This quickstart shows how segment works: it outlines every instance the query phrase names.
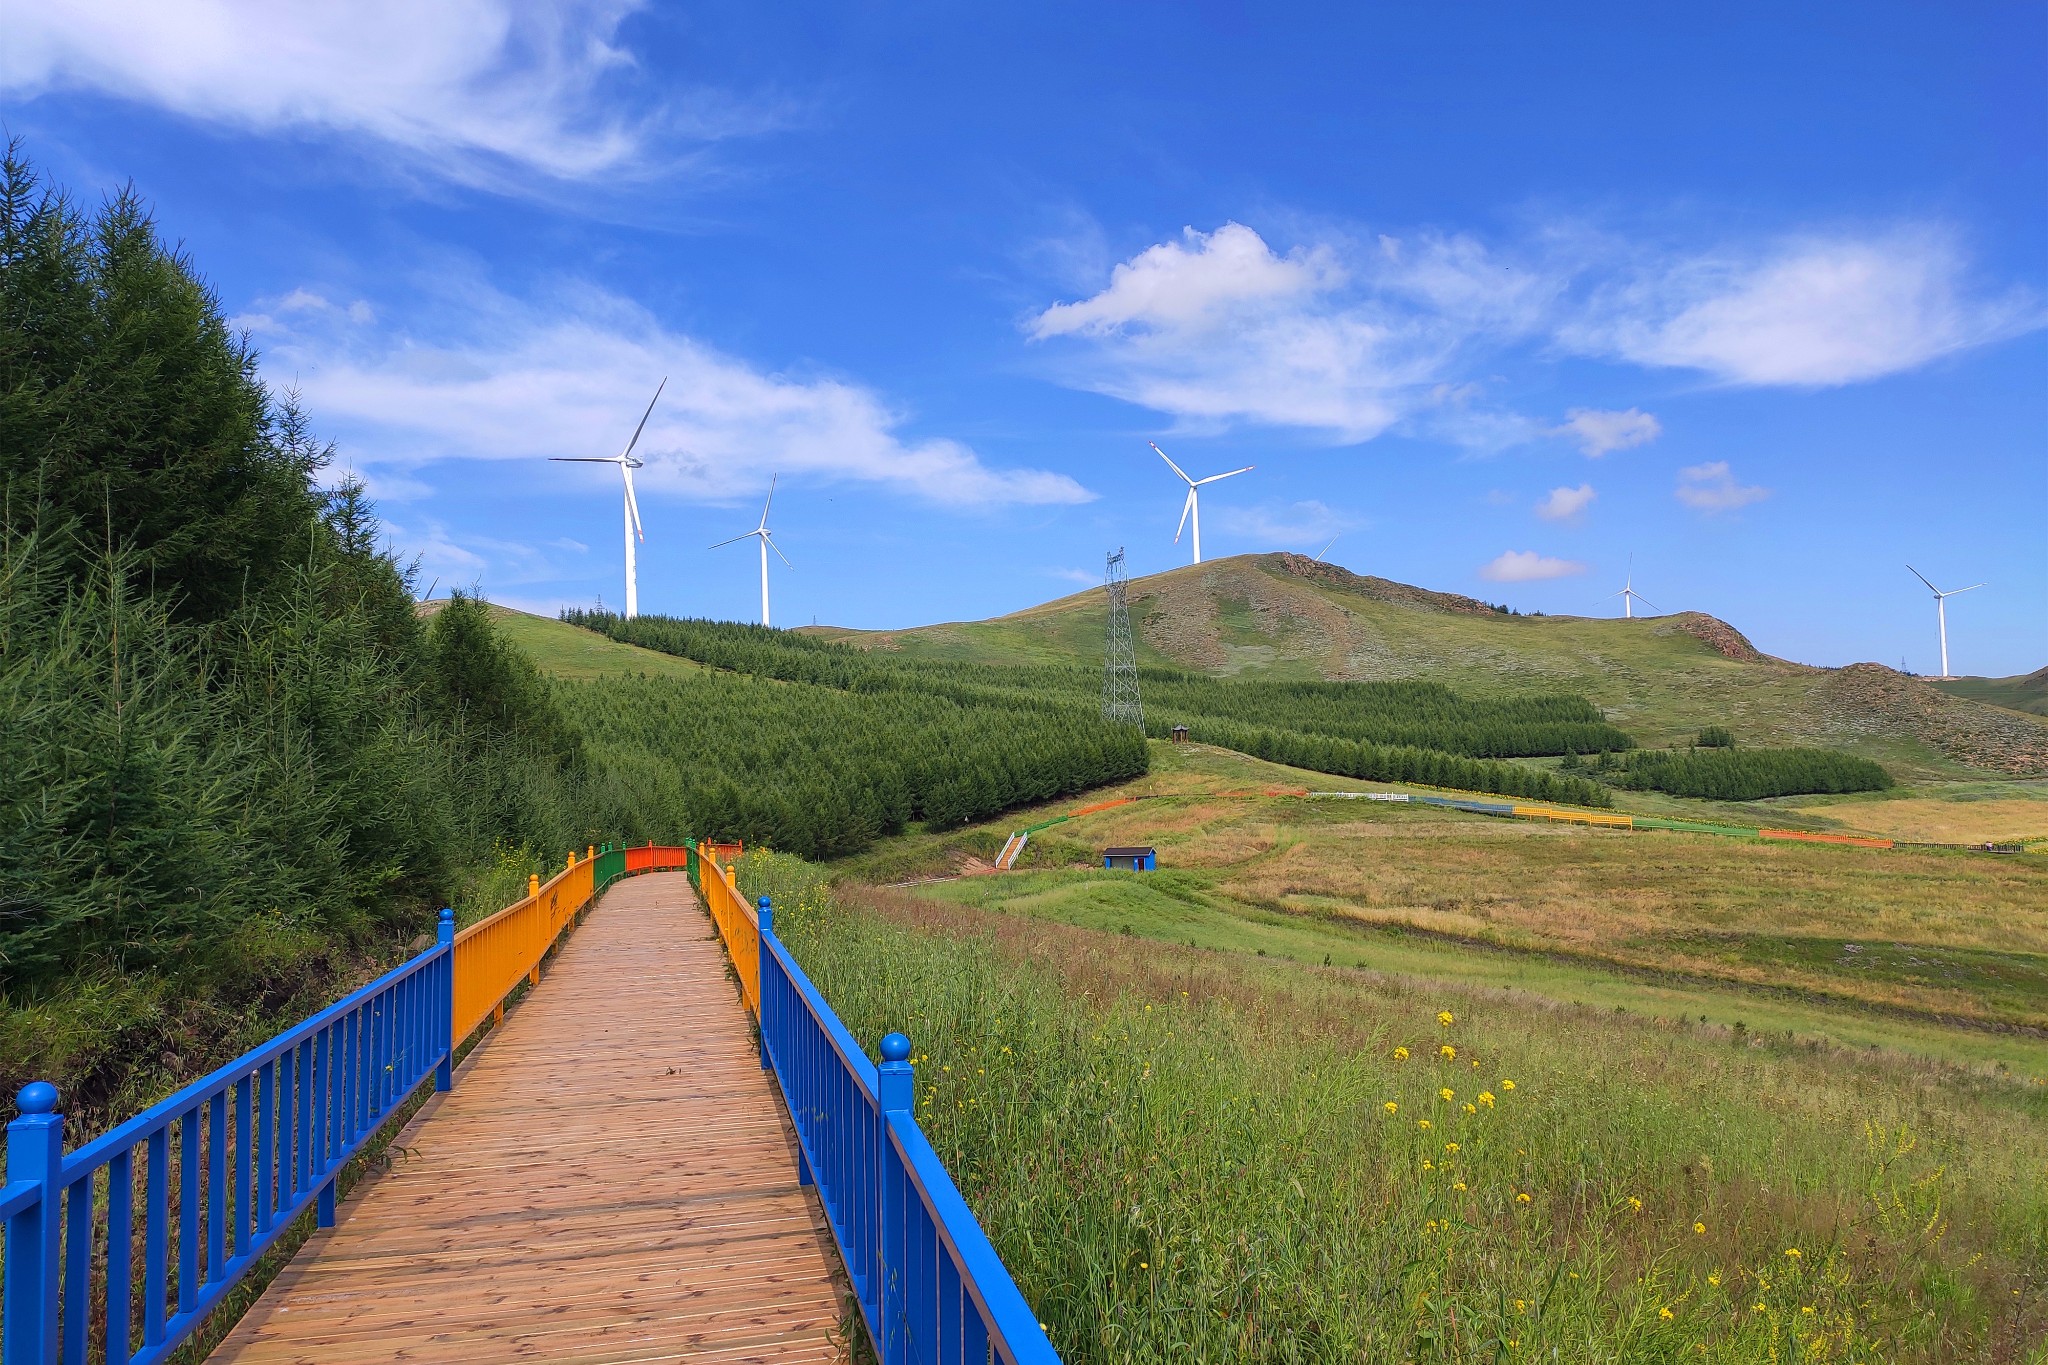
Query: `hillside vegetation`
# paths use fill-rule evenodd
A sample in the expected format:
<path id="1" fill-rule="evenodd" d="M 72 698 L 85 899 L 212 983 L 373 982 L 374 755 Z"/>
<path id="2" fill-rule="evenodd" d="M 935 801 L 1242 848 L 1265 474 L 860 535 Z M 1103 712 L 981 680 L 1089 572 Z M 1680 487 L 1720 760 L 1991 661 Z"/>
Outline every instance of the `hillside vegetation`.
<path id="1" fill-rule="evenodd" d="M 1474 698 L 1531 693 L 1561 693 L 1585 697 L 1645 748 L 1683 743 L 1705 725 L 1725 725 L 1746 748 L 1809 746 L 1847 751 L 1883 764 L 1901 778 L 2048 774 L 2048 721 L 1955 696 L 1875 664 L 1830 671 L 1762 656 L 1735 628 L 1694 612 L 1633 620 L 1510 615 L 1470 598 L 1419 589 L 1287 553 L 1219 559 L 1131 581 L 1130 598 L 1140 662 L 1227 677 L 1302 680 L 1429 680 Z M 818 635 L 896 657 L 1000 664 L 1099 663 L 1106 618 L 1104 594 L 1098 588 L 992 620 L 885 631 L 817 630 Z"/>

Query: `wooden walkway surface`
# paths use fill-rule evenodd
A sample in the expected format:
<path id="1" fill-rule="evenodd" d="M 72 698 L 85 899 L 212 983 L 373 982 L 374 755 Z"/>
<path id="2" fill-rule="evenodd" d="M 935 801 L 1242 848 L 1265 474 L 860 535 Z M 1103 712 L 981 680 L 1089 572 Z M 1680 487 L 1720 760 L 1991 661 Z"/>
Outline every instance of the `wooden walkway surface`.
<path id="1" fill-rule="evenodd" d="M 837 1258 L 814 1200 L 797 1185 L 794 1143 L 708 920 L 682 873 L 654 873 L 618 882 L 567 941 L 544 979 L 467 1060 L 450 1093 L 433 1096 L 399 1138 L 392 1168 L 363 1182 L 339 1211 L 336 1228 L 315 1234 L 210 1359 L 235 1365 L 454 1362 L 830 1361 L 845 1358 Z"/>

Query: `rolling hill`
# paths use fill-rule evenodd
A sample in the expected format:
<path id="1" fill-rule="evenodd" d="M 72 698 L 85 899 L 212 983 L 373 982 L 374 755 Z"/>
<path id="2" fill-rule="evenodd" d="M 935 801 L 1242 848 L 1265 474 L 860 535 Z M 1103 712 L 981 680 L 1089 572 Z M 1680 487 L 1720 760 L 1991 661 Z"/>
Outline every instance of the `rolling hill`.
<path id="1" fill-rule="evenodd" d="M 2048 666 L 2029 674 L 2002 678 L 1962 677 L 1938 681 L 1931 684 L 1952 695 L 2013 710 L 2048 716 Z"/>
<path id="2" fill-rule="evenodd" d="M 1586 695 L 1644 744 L 1684 741 L 1705 724 L 1726 724 L 1744 745 L 1823 745 L 1876 759 L 1904 778 L 2048 775 L 2048 720 L 1963 697 L 1873 663 L 1828 670 L 1763 655 L 1729 624 L 1695 611 L 1633 620 L 1511 615 L 1472 598 L 1413 587 L 1292 554 L 1262 554 L 1216 560 L 1133 580 L 1130 597 L 1140 663 L 1199 670 L 1218 676 L 1357 680 L 1427 678 L 1475 695 L 1562 690 Z M 911 657 L 1003 663 L 1092 662 L 1100 659 L 1107 602 L 1096 588 L 991 620 L 882 631 L 819 627 L 804 632 Z"/>

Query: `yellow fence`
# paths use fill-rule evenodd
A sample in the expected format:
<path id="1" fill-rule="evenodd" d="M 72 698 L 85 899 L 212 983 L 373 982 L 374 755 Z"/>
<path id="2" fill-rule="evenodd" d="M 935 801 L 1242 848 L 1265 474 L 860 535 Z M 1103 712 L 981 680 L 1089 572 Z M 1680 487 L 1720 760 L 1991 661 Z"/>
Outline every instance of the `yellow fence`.
<path id="1" fill-rule="evenodd" d="M 728 951 L 729 958 L 739 978 L 744 998 L 750 1011 L 758 1018 L 760 1010 L 759 991 L 759 932 L 755 912 L 735 888 L 733 867 L 718 862 L 718 855 L 711 845 L 699 843 L 700 894 Z"/>
<path id="2" fill-rule="evenodd" d="M 1513 816 L 1613 828 L 1633 828 L 1633 819 L 1629 815 L 1525 805 L 1515 805 L 1512 810 Z"/>
<path id="3" fill-rule="evenodd" d="M 538 984 L 540 962 L 592 898 L 595 858 L 570 856 L 569 865 L 544 884 L 537 885 L 527 897 L 456 934 L 454 945 L 453 1039 L 459 1044 L 490 1015 L 501 1012 L 504 1000 L 523 983 Z"/>

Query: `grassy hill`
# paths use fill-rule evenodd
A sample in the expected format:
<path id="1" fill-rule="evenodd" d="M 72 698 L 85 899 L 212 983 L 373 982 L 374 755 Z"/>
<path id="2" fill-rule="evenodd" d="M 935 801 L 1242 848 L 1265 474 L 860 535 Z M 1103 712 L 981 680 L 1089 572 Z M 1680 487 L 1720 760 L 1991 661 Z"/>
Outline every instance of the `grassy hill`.
<path id="1" fill-rule="evenodd" d="M 1931 684 L 1948 694 L 2013 710 L 2048 716 L 2048 666 L 2029 674 L 2002 678 L 1966 677 L 1938 681 Z"/>
<path id="2" fill-rule="evenodd" d="M 1581 693 L 1605 708 L 1612 721 L 1651 746 L 1684 740 L 1705 724 L 1724 724 L 1746 745 L 1813 745 L 1845 750 L 1879 761 L 1904 778 L 1952 778 L 1992 772 L 2012 776 L 2048 775 L 2048 722 L 1942 690 L 1873 663 L 1827 670 L 1762 655 L 1733 627 L 1701 612 L 1625 620 L 1508 615 L 1472 598 L 1419 589 L 1289 553 L 1226 558 L 1134 580 L 1129 588 L 1140 662 L 1198 669 L 1216 675 L 1360 680 L 1427 678 L 1475 696 L 1550 690 Z M 1099 588 L 991 620 L 872 632 L 817 627 L 815 634 L 915 657 L 1006 663 L 1092 662 L 1100 658 L 1107 603 Z"/>
<path id="3" fill-rule="evenodd" d="M 564 680 L 585 681 L 600 678 L 633 676 L 691 678 L 703 675 L 703 667 L 693 661 L 617 642 L 568 623 L 493 604 L 489 608 L 493 621 L 508 641 L 517 646 L 543 674 Z M 419 614 L 432 617 L 445 603 L 441 599 L 420 604 Z"/>

